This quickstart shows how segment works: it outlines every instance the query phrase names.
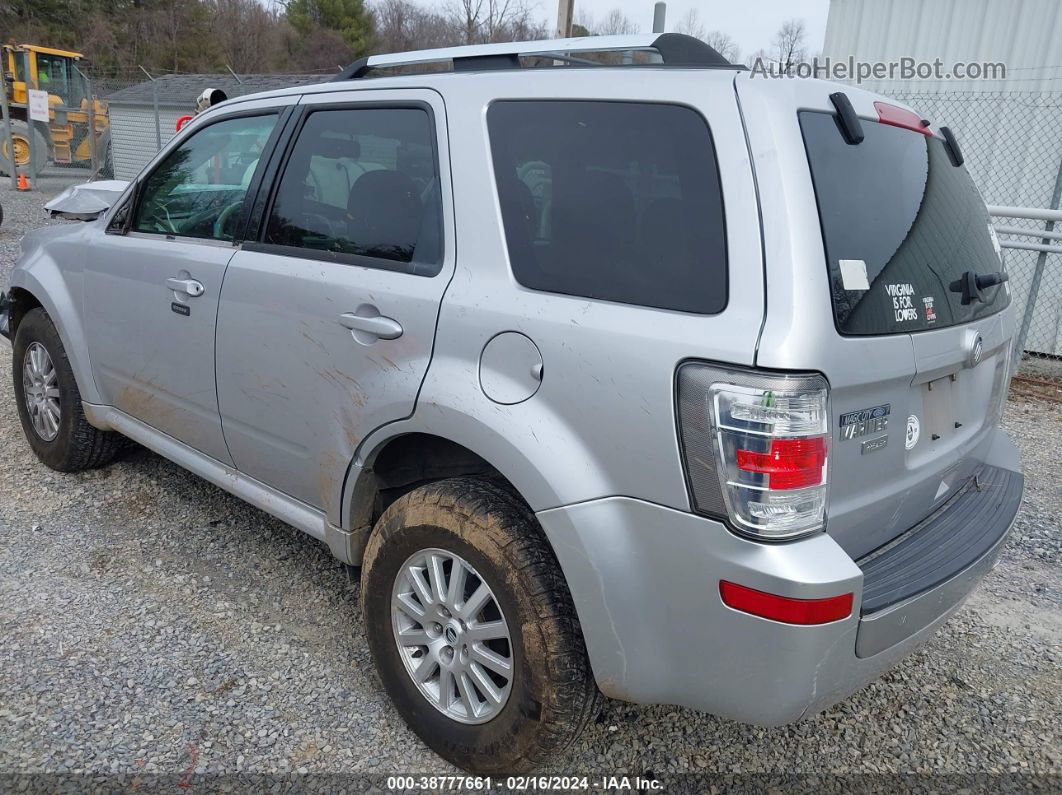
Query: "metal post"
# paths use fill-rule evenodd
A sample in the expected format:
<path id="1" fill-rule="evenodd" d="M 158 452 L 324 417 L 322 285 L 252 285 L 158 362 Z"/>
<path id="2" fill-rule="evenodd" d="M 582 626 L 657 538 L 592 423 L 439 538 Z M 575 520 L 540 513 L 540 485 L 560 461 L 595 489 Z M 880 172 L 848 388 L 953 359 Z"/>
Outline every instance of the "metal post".
<path id="1" fill-rule="evenodd" d="M 80 75 L 85 82 L 88 107 L 87 111 L 88 117 L 88 132 L 90 147 L 91 179 L 95 179 L 99 176 L 100 162 L 96 129 L 95 106 L 95 96 L 92 91 L 91 82 L 86 74 L 74 66 L 76 72 Z"/>
<path id="2" fill-rule="evenodd" d="M 138 66 L 141 70 L 148 78 L 152 83 L 153 106 L 155 121 L 156 145 L 156 152 L 161 151 L 161 133 L 160 120 L 159 103 L 157 81 L 143 66 Z"/>
<path id="3" fill-rule="evenodd" d="M 658 2 L 654 4 L 653 33 L 663 33 L 665 29 L 666 19 L 666 2 Z"/>
<path id="4" fill-rule="evenodd" d="M 558 6 L 557 35 L 558 38 L 569 38 L 572 34 L 572 26 L 575 0 L 559 0 Z"/>
<path id="5" fill-rule="evenodd" d="M 1025 345 L 1031 324 L 1032 316 L 1035 310 L 1043 274 L 1046 264 L 1048 251 L 1041 251 L 1037 257 L 1036 266 L 1025 306 L 1025 310 L 1014 353 L 1019 361 L 1025 350 Z M 1050 209 L 1058 210 L 1062 201 L 1062 159 L 1060 159 L 1058 171 L 1056 177 Z M 1054 220 L 1046 220 L 1044 232 L 1054 232 L 1055 224 Z M 1045 237 L 1041 242 L 1045 245 L 1051 245 L 1051 238 Z"/>
<path id="6" fill-rule="evenodd" d="M 100 160 L 98 150 L 98 141 L 96 127 L 95 104 L 95 96 L 89 93 L 88 102 L 88 118 L 90 149 L 91 179 L 95 179 L 99 176 L 100 164 Z"/>
<path id="7" fill-rule="evenodd" d="M 15 163 L 15 154 L 8 101 L 6 92 L 7 88 L 5 75 L 6 63 L 0 63 L 0 106 L 2 106 L 3 133 L 6 141 L 11 160 L 10 176 L 12 190 L 17 190 L 17 169 Z"/>
<path id="8" fill-rule="evenodd" d="M 32 118 L 29 112 L 30 105 L 28 91 L 27 89 L 27 111 L 28 133 L 29 164 L 30 178 L 33 186 L 36 187 L 38 176 L 36 168 L 37 158 L 35 155 L 35 127 L 36 123 Z M 23 52 L 25 81 L 28 89 L 30 85 L 31 66 L 30 61 L 30 52 Z M 33 88 L 39 90 L 38 80 L 34 80 L 32 84 Z"/>

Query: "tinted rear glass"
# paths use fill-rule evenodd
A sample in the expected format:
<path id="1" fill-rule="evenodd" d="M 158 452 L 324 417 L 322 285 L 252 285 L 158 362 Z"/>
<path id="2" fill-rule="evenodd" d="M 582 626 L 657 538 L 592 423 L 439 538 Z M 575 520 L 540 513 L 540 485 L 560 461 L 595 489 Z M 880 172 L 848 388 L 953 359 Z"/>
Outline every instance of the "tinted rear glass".
<path id="1" fill-rule="evenodd" d="M 368 107 L 355 109 L 316 110 L 307 117 L 288 159 L 267 223 L 264 243 L 321 251 L 348 257 L 353 264 L 374 265 L 357 257 L 410 264 L 410 272 L 433 276 L 441 267 L 441 196 L 434 155 L 432 122 L 428 112 L 417 108 Z"/>
<path id="2" fill-rule="evenodd" d="M 722 198 L 713 145 L 705 119 L 692 109 L 673 105 L 582 101 L 509 101 L 494 103 L 487 112 L 493 159 L 511 266 L 518 282 L 533 289 L 695 313 L 718 313 L 727 305 L 727 273 Z"/>
<path id="3" fill-rule="evenodd" d="M 1003 309 L 1009 301 L 1009 293 L 1003 285 L 983 290 L 984 301 L 961 305 L 961 295 L 948 289 L 964 272 L 987 273 L 1001 270 L 1001 261 L 991 235 L 986 208 L 966 169 L 951 164 L 942 140 L 900 128 L 862 120 L 865 139 L 860 145 L 847 145 L 832 113 L 807 111 L 799 114 L 817 199 L 827 259 L 836 323 L 842 333 L 857 335 L 904 333 L 965 323 Z"/>

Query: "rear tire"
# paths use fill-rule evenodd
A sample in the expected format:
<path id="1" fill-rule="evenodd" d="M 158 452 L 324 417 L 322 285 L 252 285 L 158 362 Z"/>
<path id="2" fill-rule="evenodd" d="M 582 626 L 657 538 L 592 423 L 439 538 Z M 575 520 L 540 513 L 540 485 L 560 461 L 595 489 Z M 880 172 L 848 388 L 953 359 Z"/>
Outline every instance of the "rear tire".
<path id="1" fill-rule="evenodd" d="M 527 506 L 506 488 L 484 479 L 467 477 L 444 480 L 415 489 L 393 503 L 380 518 L 368 542 L 363 563 L 361 591 L 367 637 L 380 678 L 397 709 L 413 731 L 440 756 L 464 769 L 480 775 L 526 772 L 574 742 L 597 711 L 600 695 L 594 681 L 569 591 L 553 553 Z M 414 680 L 413 670 L 432 652 L 432 646 L 399 645 L 399 632 L 425 636 L 438 650 L 442 663 L 429 663 L 438 677 L 437 693 L 442 693 L 448 653 L 480 660 L 484 644 L 474 639 L 487 624 L 504 627 L 505 640 L 490 640 L 495 656 L 508 659 L 507 673 L 484 682 L 482 665 L 460 684 L 456 673 L 448 690 L 458 718 L 444 711 L 442 696 L 433 701 Z M 430 599 L 413 601 L 429 614 L 422 624 L 394 604 L 395 596 L 409 580 L 410 565 L 419 572 L 417 561 L 436 561 L 450 561 L 436 579 L 423 571 Z M 438 598 L 435 583 L 443 583 L 440 592 L 448 593 L 458 561 L 468 566 L 462 598 Z M 483 612 L 464 613 L 459 607 L 472 604 L 481 584 L 491 592 Z M 438 610 L 454 619 L 444 627 L 434 619 Z M 492 703 L 487 690 L 506 694 Z"/>
<path id="2" fill-rule="evenodd" d="M 90 425 L 85 418 L 80 394 L 68 359 L 56 328 L 43 308 L 34 308 L 23 317 L 14 336 L 12 366 L 15 396 L 19 415 L 26 438 L 37 457 L 47 466 L 57 471 L 70 472 L 99 467 L 111 462 L 126 444 L 125 438 L 118 433 L 102 431 Z"/>

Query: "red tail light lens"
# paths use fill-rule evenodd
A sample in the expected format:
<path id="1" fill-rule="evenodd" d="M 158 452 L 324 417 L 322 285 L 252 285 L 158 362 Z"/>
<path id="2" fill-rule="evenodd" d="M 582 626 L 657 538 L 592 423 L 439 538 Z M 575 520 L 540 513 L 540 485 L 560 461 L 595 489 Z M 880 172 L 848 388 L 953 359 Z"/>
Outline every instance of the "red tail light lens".
<path id="1" fill-rule="evenodd" d="M 821 484 L 823 479 L 823 467 L 826 462 L 826 446 L 824 437 L 798 439 L 771 439 L 769 452 L 763 453 L 740 449 L 737 452 L 737 465 L 740 470 L 753 473 L 768 475 L 767 488 L 772 491 L 799 489 Z"/>
<path id="2" fill-rule="evenodd" d="M 796 599 L 774 595 L 725 581 L 720 581 L 720 595 L 724 604 L 736 610 L 767 619 L 783 623 L 799 625 L 812 625 L 823 624 L 844 619 L 851 615 L 854 599 L 852 593 L 821 599 Z"/>
<path id="3" fill-rule="evenodd" d="M 828 384 L 822 376 L 811 373 L 777 373 L 721 368 L 709 364 L 688 363 L 679 370 L 680 430 L 695 510 L 725 519 L 734 531 L 762 539 L 791 539 L 822 530 L 825 526 L 829 462 Z"/>
<path id="4" fill-rule="evenodd" d="M 874 104 L 881 123 L 914 131 L 922 134 L 928 137 L 932 137 L 933 133 L 929 126 L 925 124 L 919 115 L 909 110 L 877 100 Z"/>

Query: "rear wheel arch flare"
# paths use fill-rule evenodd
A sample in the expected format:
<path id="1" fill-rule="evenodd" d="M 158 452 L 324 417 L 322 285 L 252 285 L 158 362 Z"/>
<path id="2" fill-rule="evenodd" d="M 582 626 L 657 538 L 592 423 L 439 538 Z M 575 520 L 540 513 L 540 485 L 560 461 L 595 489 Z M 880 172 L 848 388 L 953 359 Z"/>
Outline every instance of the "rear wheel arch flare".
<path id="1" fill-rule="evenodd" d="M 368 454 L 353 486 L 346 506 L 349 528 L 368 534 L 379 517 L 392 502 L 417 487 L 435 481 L 464 476 L 481 476 L 503 486 L 527 506 L 527 502 L 517 487 L 486 459 L 462 444 L 438 435 L 421 432 L 413 432 L 387 438 Z"/>

